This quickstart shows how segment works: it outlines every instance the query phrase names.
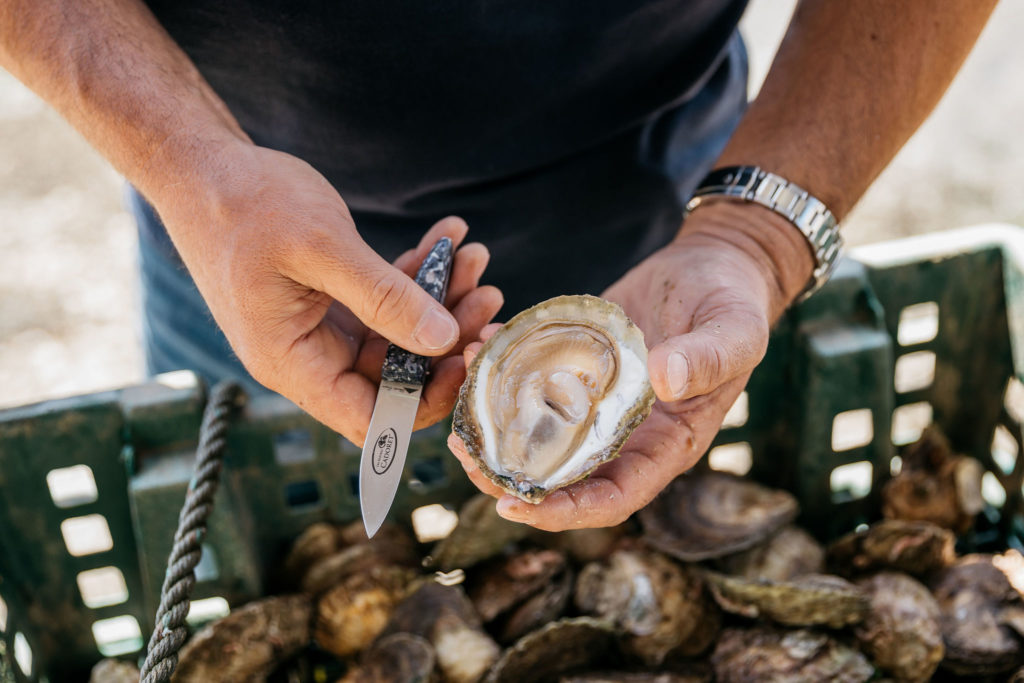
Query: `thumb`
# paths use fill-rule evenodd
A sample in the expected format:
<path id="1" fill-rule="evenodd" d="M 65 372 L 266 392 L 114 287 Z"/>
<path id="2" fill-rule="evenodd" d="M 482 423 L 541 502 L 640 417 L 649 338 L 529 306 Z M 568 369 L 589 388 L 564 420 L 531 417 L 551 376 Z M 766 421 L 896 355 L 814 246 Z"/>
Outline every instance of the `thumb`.
<path id="1" fill-rule="evenodd" d="M 410 277 L 384 260 L 360 239 L 356 238 L 345 244 L 343 253 L 335 253 L 331 259 L 319 258 L 311 265 L 320 286 L 316 287 L 344 305 L 368 327 L 402 348 L 417 354 L 432 356 L 445 354 L 459 339 L 459 326 L 448 310 L 435 300 Z"/>
<path id="2" fill-rule="evenodd" d="M 766 351 L 769 334 L 769 324 L 765 315 L 751 309 L 746 310 L 737 308 L 718 313 L 689 332 L 666 340 L 650 350 L 648 357 L 648 368 L 654 390 L 658 398 L 664 401 L 676 401 L 710 393 L 725 383 L 749 372 L 760 362 Z"/>

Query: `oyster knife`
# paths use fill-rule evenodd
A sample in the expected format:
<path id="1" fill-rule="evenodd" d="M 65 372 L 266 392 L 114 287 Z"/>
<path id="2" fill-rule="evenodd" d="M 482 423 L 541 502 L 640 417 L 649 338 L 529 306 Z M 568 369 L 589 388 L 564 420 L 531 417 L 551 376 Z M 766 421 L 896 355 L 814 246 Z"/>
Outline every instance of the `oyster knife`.
<path id="1" fill-rule="evenodd" d="M 402 478 L 413 426 L 430 359 L 410 352 L 391 344 L 387 350 L 382 370 L 381 381 L 360 461 L 359 494 L 361 512 L 367 537 L 374 536 L 387 516 Z M 416 276 L 415 281 L 436 300 L 443 303 L 446 294 L 453 258 L 453 245 L 450 238 L 442 237 L 432 248 L 422 263 Z"/>

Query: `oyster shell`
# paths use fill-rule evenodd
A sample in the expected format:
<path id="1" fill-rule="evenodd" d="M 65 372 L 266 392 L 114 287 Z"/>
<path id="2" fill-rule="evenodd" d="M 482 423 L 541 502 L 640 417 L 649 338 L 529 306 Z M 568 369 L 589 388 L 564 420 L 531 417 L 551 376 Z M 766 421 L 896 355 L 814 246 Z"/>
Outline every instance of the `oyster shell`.
<path id="1" fill-rule="evenodd" d="M 572 591 L 573 575 L 563 554 L 550 550 L 528 550 L 491 563 L 477 572 L 469 588 L 469 593 L 474 605 L 483 619 L 502 642 L 510 642 L 562 615 Z"/>
<path id="2" fill-rule="evenodd" d="M 388 623 L 376 641 L 382 643 L 400 632 L 426 638 L 433 647 L 437 665 L 448 683 L 475 683 L 485 674 L 499 656 L 500 648 L 483 630 L 478 615 L 461 587 L 441 585 L 433 581 L 427 581 L 397 605 Z"/>
<path id="3" fill-rule="evenodd" d="M 304 595 L 286 595 L 267 598 L 250 603 L 207 625 L 192 637 L 181 650 L 174 681 L 184 683 L 237 680 L 262 680 L 279 664 L 304 648 L 310 639 L 310 623 L 313 609 L 311 599 Z"/>
<path id="4" fill-rule="evenodd" d="M 339 656 L 352 655 L 370 644 L 385 627 L 397 603 L 402 599 L 413 576 L 409 570 L 392 567 L 375 567 L 371 572 L 352 574 L 325 593 L 318 602 L 313 636 L 319 646 L 325 650 Z"/>
<path id="5" fill-rule="evenodd" d="M 940 624 L 946 647 L 946 656 L 941 666 L 959 675 L 977 675 L 1004 672 L 1019 664 L 1024 652 L 1013 627 L 1020 613 L 1022 598 L 994 563 L 991 555 L 967 555 L 953 565 L 940 571 L 933 579 L 930 586 L 940 609 Z"/>
<path id="6" fill-rule="evenodd" d="M 867 530 L 853 532 L 836 540 L 827 550 L 827 558 L 830 569 L 841 575 L 849 577 L 862 572 L 880 568 L 896 569 L 922 578 L 937 569 L 950 565 L 955 559 L 955 537 L 949 530 L 926 521 L 884 520 L 871 525 Z"/>
<path id="7" fill-rule="evenodd" d="M 353 668 L 336 683 L 427 683 L 431 679 L 435 666 L 436 655 L 430 643 L 420 636 L 406 633 L 397 633 L 377 641 L 370 649 L 363 652 L 358 666 Z"/>
<path id="8" fill-rule="evenodd" d="M 794 519 L 799 511 L 796 499 L 785 491 L 770 489 L 732 474 L 710 470 L 690 471 L 677 478 L 653 501 L 639 513 L 646 540 L 655 548 L 678 559 L 689 562 L 722 557 L 757 545 Z"/>
<path id="9" fill-rule="evenodd" d="M 617 654 L 614 645 L 614 630 L 608 622 L 587 617 L 579 617 L 551 622 L 543 627 L 524 636 L 504 652 L 485 678 L 485 683 L 521 683 L 526 680 L 535 683 L 555 683 L 564 675 L 601 667 Z"/>
<path id="10" fill-rule="evenodd" d="M 590 672 L 562 678 L 558 683 L 711 683 L 711 671 L 696 671 L 698 667 L 694 666 L 695 671 L 687 673 L 671 672 L 622 672 L 616 671 Z"/>
<path id="11" fill-rule="evenodd" d="M 752 618 L 767 617 L 781 624 L 796 626 L 825 625 L 836 628 L 861 621 L 869 610 L 868 596 L 860 589 L 840 577 L 828 575 L 810 574 L 785 582 L 727 576 L 708 571 L 705 576 L 714 598 L 723 610 Z"/>
<path id="12" fill-rule="evenodd" d="M 100 661 L 92 668 L 89 683 L 138 683 L 140 676 L 139 668 L 133 663 L 115 659 L 109 658 Z"/>
<path id="13" fill-rule="evenodd" d="M 961 535 L 969 530 L 976 516 L 985 507 L 981 492 L 982 475 L 985 471 L 981 463 L 973 458 L 955 454 L 948 440 L 937 425 L 930 425 L 919 440 L 907 447 L 902 456 L 902 469 L 898 475 L 885 484 L 882 490 L 883 514 L 886 518 L 929 521 Z"/>
<path id="14" fill-rule="evenodd" d="M 703 582 L 695 570 L 681 567 L 658 552 L 617 551 L 605 562 L 590 563 L 582 570 L 576 587 L 575 602 L 580 611 L 611 621 L 622 634 L 620 643 L 624 651 L 637 657 L 649 666 L 659 666 L 669 657 L 697 655 L 707 649 L 718 635 L 721 615 L 704 593 Z"/>
<path id="15" fill-rule="evenodd" d="M 522 499 L 536 504 L 556 489 L 582 479 L 602 463 L 615 457 L 631 431 L 647 417 L 655 398 L 646 372 L 647 352 L 641 331 L 630 321 L 618 305 L 593 296 L 562 296 L 545 301 L 515 316 L 486 342 L 469 367 L 454 413 L 453 427 L 482 471 L 494 484 Z"/>
<path id="16" fill-rule="evenodd" d="M 723 558 L 718 562 L 726 573 L 751 579 L 761 578 L 776 581 L 786 581 L 802 575 L 814 573 L 823 573 L 825 561 L 825 550 L 812 536 L 802 529 L 793 525 L 784 527 L 762 544 L 745 551 Z"/>
<path id="17" fill-rule="evenodd" d="M 459 509 L 457 525 L 450 535 L 436 544 L 426 564 L 444 571 L 450 571 L 459 568 L 467 569 L 502 552 L 505 547 L 524 538 L 533 531 L 529 526 L 504 519 L 497 514 L 493 497 L 481 493 L 471 498 Z"/>
<path id="18" fill-rule="evenodd" d="M 732 628 L 724 630 L 711 658 L 715 673 L 715 680 L 721 683 L 751 683 L 765 681 L 785 681 L 791 683 L 817 683 L 823 681 L 843 683 L 860 683 L 872 677 L 874 669 L 863 654 L 843 644 L 823 633 L 808 629 L 784 630 L 766 626 L 756 626 L 749 629 Z"/>
<path id="19" fill-rule="evenodd" d="M 895 572 L 881 572 L 856 584 L 870 595 L 871 610 L 863 622 L 855 627 L 854 631 L 865 652 L 870 655 L 877 666 L 889 672 L 899 681 L 929 681 L 943 658 L 945 651 L 939 621 L 939 608 L 934 598 L 924 585 L 907 575 Z"/>

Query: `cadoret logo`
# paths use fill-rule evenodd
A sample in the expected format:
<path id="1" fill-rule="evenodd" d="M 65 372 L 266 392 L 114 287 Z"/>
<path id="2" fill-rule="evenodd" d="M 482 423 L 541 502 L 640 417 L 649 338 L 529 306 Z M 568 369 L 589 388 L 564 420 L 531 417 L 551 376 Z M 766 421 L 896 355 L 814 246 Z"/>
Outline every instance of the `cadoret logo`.
<path id="1" fill-rule="evenodd" d="M 375 473 L 382 476 L 390 467 L 394 459 L 397 436 L 394 428 L 387 428 L 377 436 L 372 453 L 372 466 Z"/>

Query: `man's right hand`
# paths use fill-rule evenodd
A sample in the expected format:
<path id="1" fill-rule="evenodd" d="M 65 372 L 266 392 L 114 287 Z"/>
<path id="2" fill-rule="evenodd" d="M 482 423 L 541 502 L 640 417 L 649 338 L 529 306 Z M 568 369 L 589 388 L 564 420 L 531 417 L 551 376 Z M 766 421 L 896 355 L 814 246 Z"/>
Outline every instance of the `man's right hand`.
<path id="1" fill-rule="evenodd" d="M 203 175 L 203 183 L 167 185 L 150 197 L 208 306 L 243 364 L 258 382 L 296 402 L 302 408 L 355 443 L 362 444 L 375 400 L 387 340 L 418 354 L 442 357 L 433 367 L 417 416 L 416 428 L 429 425 L 449 414 L 465 374 L 461 351 L 495 315 L 504 301 L 496 287 L 478 285 L 490 255 L 482 244 L 467 244 L 456 251 L 447 299 L 442 307 L 412 280 L 420 262 L 438 239 L 448 235 L 458 248 L 468 229 L 462 219 L 451 217 L 435 223 L 417 246 L 389 265 L 361 239 L 344 201 L 323 176 L 298 158 L 241 141 L 225 145 L 214 158 L 215 172 Z"/>
<path id="2" fill-rule="evenodd" d="M 244 365 L 258 381 L 296 402 L 313 416 L 361 445 L 372 411 L 387 339 L 417 353 L 433 356 L 455 355 L 436 362 L 424 392 L 416 426 L 434 423 L 450 411 L 465 370 L 459 351 L 502 306 L 501 292 L 477 284 L 489 257 L 483 245 L 467 245 L 457 251 L 445 306 L 438 304 L 409 278 L 436 239 L 448 234 L 458 246 L 468 230 L 460 219 L 448 218 L 433 226 L 417 249 L 389 265 L 360 239 L 345 203 L 324 177 L 298 158 L 253 145 L 223 102 L 141 0 L 4 0 L 0 5 L 0 63 L 57 109 L 154 205 L 214 317 Z"/>

